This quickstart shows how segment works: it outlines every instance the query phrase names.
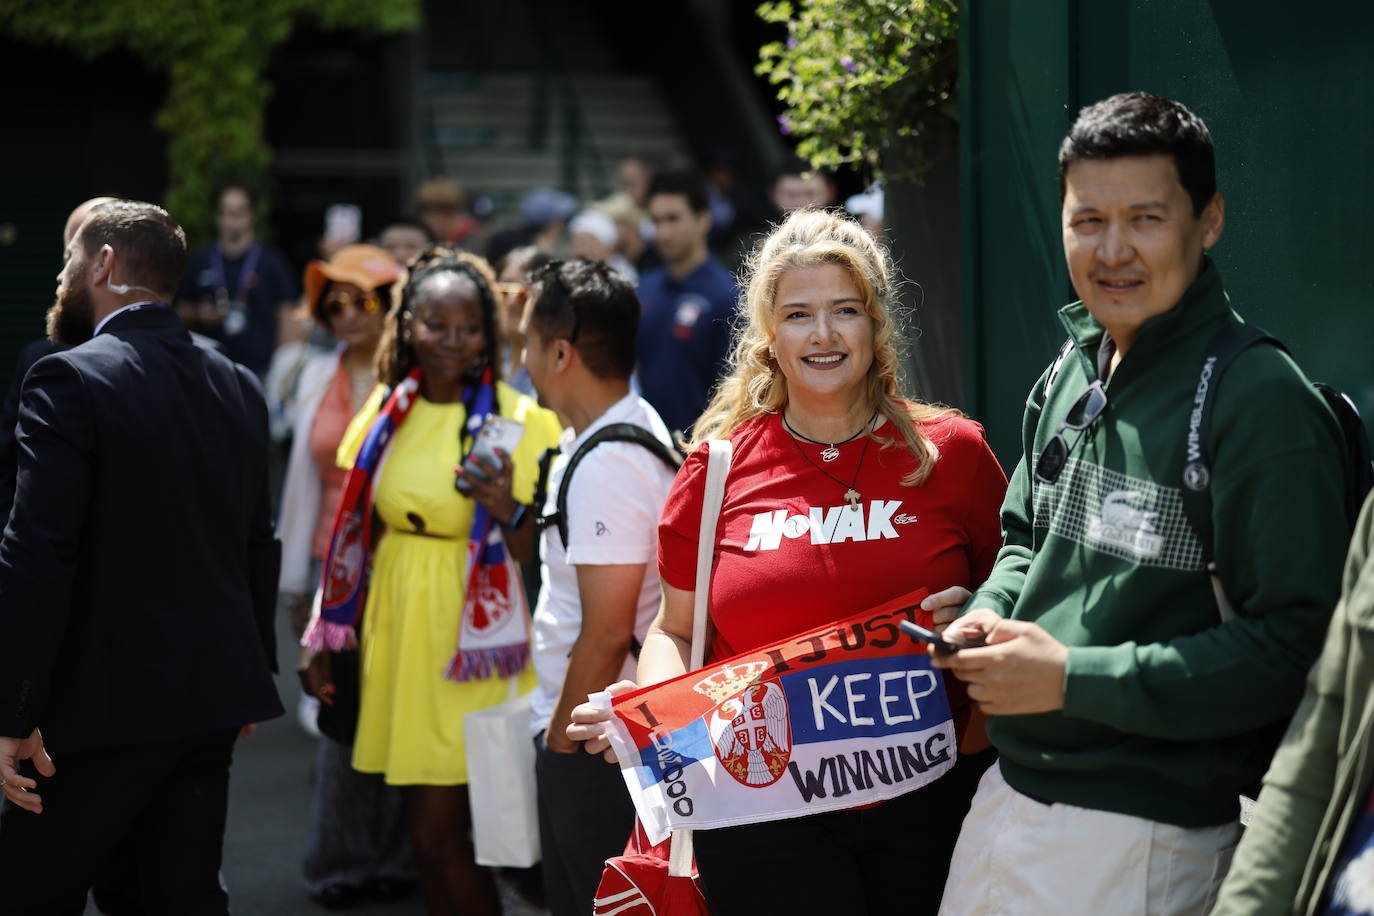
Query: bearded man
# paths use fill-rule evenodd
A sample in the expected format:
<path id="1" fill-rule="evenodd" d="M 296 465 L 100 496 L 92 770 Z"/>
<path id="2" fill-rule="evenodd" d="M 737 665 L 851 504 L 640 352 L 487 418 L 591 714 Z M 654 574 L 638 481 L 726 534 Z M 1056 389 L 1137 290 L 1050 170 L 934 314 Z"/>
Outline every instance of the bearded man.
<path id="1" fill-rule="evenodd" d="M 185 234 L 162 208 L 120 200 L 95 207 L 69 242 L 48 327 L 53 341 L 71 348 L 38 359 L 25 377 L 19 408 L 17 481 L 10 521 L 0 542 L 0 624 L 10 636 L 0 643 L 0 911 L 15 914 L 80 914 L 91 883 L 118 851 L 135 861 L 144 913 L 227 913 L 227 898 L 218 881 L 232 745 L 244 727 L 283 712 L 272 681 L 275 651 L 272 622 L 279 549 L 271 528 L 266 461 L 266 407 L 253 374 L 195 343 L 167 303 L 185 264 Z"/>

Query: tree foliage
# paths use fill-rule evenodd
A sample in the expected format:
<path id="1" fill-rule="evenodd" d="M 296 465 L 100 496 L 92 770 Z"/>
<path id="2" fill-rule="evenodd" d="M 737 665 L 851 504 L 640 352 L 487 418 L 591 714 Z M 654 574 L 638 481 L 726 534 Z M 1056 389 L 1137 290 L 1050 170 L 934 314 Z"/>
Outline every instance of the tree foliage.
<path id="1" fill-rule="evenodd" d="M 216 185 L 231 180 L 264 184 L 272 158 L 263 133 L 263 111 L 271 90 L 264 76 L 272 50 L 285 40 L 299 19 L 311 18 L 324 28 L 348 28 L 392 32 L 416 27 L 420 20 L 420 0 L 72 0 L 6 0 L 0 7 L 0 28 L 24 41 L 59 45 L 89 59 L 122 47 L 168 77 L 168 93 L 155 125 L 168 135 L 169 186 L 163 203 L 194 239 L 207 236 L 212 224 L 211 196 Z"/>
<path id="2" fill-rule="evenodd" d="M 757 12 L 766 22 L 787 24 L 788 39 L 762 46 L 756 72 L 775 84 L 787 112 L 779 118 L 782 130 L 799 138 L 798 154 L 820 168 L 849 164 L 867 165 L 876 176 L 916 178 L 948 150 L 957 129 L 957 6 L 953 0 L 778 0 L 761 4 Z"/>

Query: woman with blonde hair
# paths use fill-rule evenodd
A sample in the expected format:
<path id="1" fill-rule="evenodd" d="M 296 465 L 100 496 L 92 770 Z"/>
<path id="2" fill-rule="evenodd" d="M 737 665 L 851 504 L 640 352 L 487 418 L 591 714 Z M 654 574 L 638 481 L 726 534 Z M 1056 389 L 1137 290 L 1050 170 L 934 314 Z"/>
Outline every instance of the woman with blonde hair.
<path id="1" fill-rule="evenodd" d="M 694 428 L 695 447 L 674 483 L 659 528 L 663 606 L 643 645 L 637 676 L 643 685 L 670 679 L 686 670 L 692 627 L 697 543 L 706 465 L 705 439 L 730 439 L 734 450 L 717 530 L 710 593 L 708 664 L 853 615 L 924 586 L 935 593 L 925 606 L 955 603 L 988 574 L 1001 543 L 999 514 L 1007 481 L 978 426 L 954 410 L 905 399 L 900 394 L 892 303 L 895 271 L 888 256 L 857 223 L 828 211 L 799 209 L 758 246 L 748 264 L 746 291 L 729 373 Z M 747 913 L 793 906 L 807 912 L 934 912 L 963 814 L 991 751 L 982 751 L 928 784 L 876 806 L 696 832 L 696 859 L 709 905 L 715 914 Z M 568 732 L 592 753 L 607 749 L 598 724 L 606 715 L 583 705 Z M 973 751 L 968 698 L 951 683 L 949 699 L 962 745 Z M 759 875 L 796 875 L 796 882 L 760 882 Z M 634 685 L 623 681 L 611 688 L 616 694 Z"/>

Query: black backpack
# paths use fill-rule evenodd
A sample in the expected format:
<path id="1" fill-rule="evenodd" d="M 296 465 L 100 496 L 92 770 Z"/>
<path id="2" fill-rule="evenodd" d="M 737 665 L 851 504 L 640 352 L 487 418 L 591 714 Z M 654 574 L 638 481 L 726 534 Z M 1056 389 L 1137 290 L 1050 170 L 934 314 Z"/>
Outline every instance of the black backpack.
<path id="1" fill-rule="evenodd" d="M 537 519 L 539 532 L 551 525 L 557 528 L 566 553 L 568 545 L 567 501 L 570 483 L 577 467 L 590 451 L 603 443 L 615 441 L 631 442 L 642 446 L 675 472 L 686 457 L 680 450 L 666 446 L 644 427 L 628 423 L 615 423 L 603 427 L 592 434 L 571 456 L 563 474 L 556 499 L 556 510 Z M 552 461 L 560 453 L 560 449 L 548 449 L 540 459 L 539 475 L 534 496 L 534 504 L 541 512 L 547 497 L 547 487 Z M 630 654 L 637 659 L 642 645 L 638 639 L 632 636 Z"/>
<path id="2" fill-rule="evenodd" d="M 1289 353 L 1281 341 L 1253 325 L 1234 323 L 1225 327 L 1214 336 L 1206 348 L 1184 442 L 1186 459 L 1183 474 L 1182 500 L 1184 512 L 1200 542 L 1205 567 L 1216 583 L 1210 489 L 1211 477 L 1211 458 L 1207 445 L 1216 390 L 1225 371 L 1242 351 L 1259 344 L 1269 344 Z M 1345 445 L 1347 472 L 1345 497 L 1347 520 L 1352 531 L 1366 496 L 1374 486 L 1374 467 L 1364 424 L 1356 407 L 1346 395 L 1329 385 L 1320 382 L 1312 384 L 1339 421 Z M 1223 604 L 1217 591 L 1224 618 L 1230 606 Z"/>

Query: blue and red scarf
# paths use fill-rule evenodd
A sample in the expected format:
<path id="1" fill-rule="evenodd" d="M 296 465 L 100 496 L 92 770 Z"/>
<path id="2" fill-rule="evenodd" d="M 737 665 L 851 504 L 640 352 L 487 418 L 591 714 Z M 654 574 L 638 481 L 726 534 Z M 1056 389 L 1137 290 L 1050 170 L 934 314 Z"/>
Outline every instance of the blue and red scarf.
<path id="1" fill-rule="evenodd" d="M 357 649 L 356 625 L 364 610 L 370 564 L 374 481 L 390 443 L 419 396 L 422 371 L 417 367 L 390 393 L 365 438 L 346 480 L 325 556 L 316 612 L 301 642 L 315 651 Z M 518 674 L 527 665 L 529 654 L 528 615 L 519 576 L 502 538 L 502 532 L 484 506 L 476 504 L 466 552 L 465 591 L 454 656 L 443 674 L 448 680 L 461 681 Z M 497 407 L 492 374 L 488 367 L 466 401 L 469 405 L 467 427 L 473 441 Z"/>

